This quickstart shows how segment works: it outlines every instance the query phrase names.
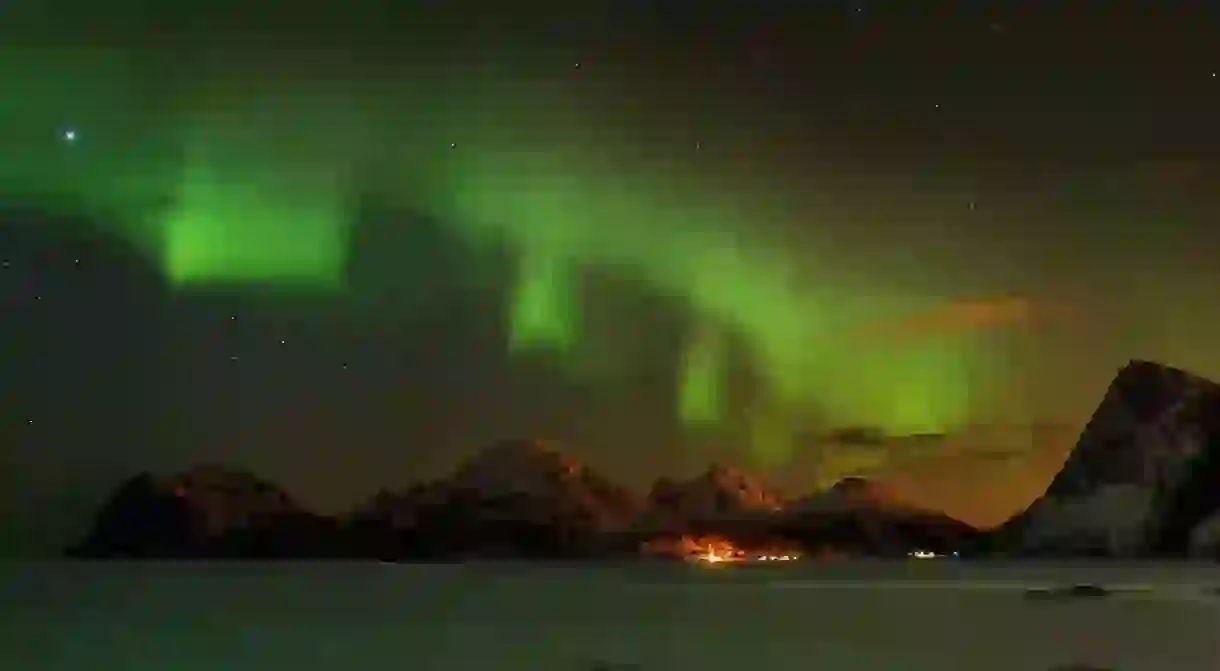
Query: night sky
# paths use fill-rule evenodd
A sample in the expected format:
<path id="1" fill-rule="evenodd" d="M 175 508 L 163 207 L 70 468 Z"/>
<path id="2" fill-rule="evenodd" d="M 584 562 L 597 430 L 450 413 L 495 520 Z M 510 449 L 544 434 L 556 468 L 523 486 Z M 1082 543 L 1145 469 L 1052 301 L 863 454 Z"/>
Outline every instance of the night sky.
<path id="1" fill-rule="evenodd" d="M 558 440 L 591 465 L 640 489 L 659 474 L 688 475 L 716 460 L 734 462 L 802 492 L 857 471 L 890 476 L 911 495 L 975 523 L 997 522 L 1041 490 L 1119 366 L 1132 358 L 1156 359 L 1220 379 L 1220 13 L 1169 2 L 1156 13 L 1017 10 L 1019 4 L 820 2 L 768 13 L 764 3 L 708 2 L 641 11 L 635 3 L 321 2 L 16 2 L 0 4 L 0 344 L 0 516 L 5 548 L 49 547 L 78 532 L 106 491 L 135 470 L 173 470 L 201 460 L 253 468 L 324 512 L 340 512 L 376 491 L 436 474 L 493 440 L 527 435 Z M 844 427 L 861 427 L 898 437 L 861 447 L 841 438 Z"/>

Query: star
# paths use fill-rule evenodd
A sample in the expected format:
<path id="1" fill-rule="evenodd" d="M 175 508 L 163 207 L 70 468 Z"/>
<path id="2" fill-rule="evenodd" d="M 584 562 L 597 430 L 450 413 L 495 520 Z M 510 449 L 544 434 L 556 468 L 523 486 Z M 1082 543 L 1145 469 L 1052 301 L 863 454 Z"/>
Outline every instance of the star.
<path id="1" fill-rule="evenodd" d="M 68 129 L 63 132 L 63 139 L 70 143 L 75 142 L 77 135 L 74 129 Z"/>

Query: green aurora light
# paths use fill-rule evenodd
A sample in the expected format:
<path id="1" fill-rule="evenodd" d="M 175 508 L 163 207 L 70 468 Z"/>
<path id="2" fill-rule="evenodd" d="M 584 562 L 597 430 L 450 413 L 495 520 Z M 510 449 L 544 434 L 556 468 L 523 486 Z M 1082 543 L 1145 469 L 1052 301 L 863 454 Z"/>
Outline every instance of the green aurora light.
<path id="1" fill-rule="evenodd" d="M 574 293 L 571 289 L 570 271 L 561 260 L 538 255 L 523 255 L 518 280 L 512 295 L 509 325 L 510 351 L 514 353 L 547 352 L 565 354 L 573 346 L 579 327 Z"/>
<path id="2" fill-rule="evenodd" d="M 674 160 L 637 156 L 616 149 L 597 129 L 611 127 L 605 119 L 586 118 L 540 94 L 535 104 L 520 103 L 505 84 L 474 78 L 473 88 L 420 104 L 418 93 L 357 94 L 361 105 L 325 103 L 326 91 L 286 96 L 284 87 L 268 84 L 218 92 L 203 86 L 195 98 L 211 99 L 209 115 L 188 108 L 159 121 L 174 128 L 156 147 L 137 148 L 114 169 L 88 146 L 117 122 L 104 118 L 92 129 L 83 120 L 75 147 L 57 146 L 55 124 L 38 124 L 39 109 L 69 106 L 55 95 L 25 109 L 24 125 L 45 132 L 47 147 L 22 146 L 23 153 L 40 156 L 26 172 L 3 171 L 5 193 L 53 190 L 73 194 L 97 211 L 118 212 L 122 232 L 154 250 L 165 276 L 176 286 L 273 284 L 335 293 L 344 286 L 354 194 L 376 183 L 377 195 L 392 205 L 429 214 L 475 246 L 508 246 L 520 264 L 507 320 L 508 349 L 513 355 L 579 356 L 583 312 L 577 280 L 583 268 L 607 267 L 627 271 L 655 292 L 680 301 L 699 328 L 675 368 L 675 415 L 694 425 L 713 424 L 725 418 L 727 361 L 746 358 L 767 391 L 749 404 L 748 423 L 755 453 L 770 462 L 784 459 L 811 417 L 832 417 L 836 423 L 874 425 L 896 433 L 944 431 L 968 421 L 979 390 L 971 387 L 973 363 L 1000 355 L 937 335 L 902 342 L 860 335 L 866 327 L 932 308 L 946 298 L 910 293 L 871 278 L 846 280 L 849 268 L 823 261 L 805 245 L 790 245 L 764 231 L 781 229 L 793 216 L 784 203 L 742 181 L 735 186 Z M 496 113 L 470 114 L 471 99 L 489 104 L 500 99 L 518 102 Z M 377 143 L 361 138 L 375 127 L 385 128 Z M 122 101 L 109 98 L 110 116 L 120 116 Z"/>
<path id="3" fill-rule="evenodd" d="M 726 347 L 723 336 L 706 327 L 698 331 L 683 354 L 679 385 L 679 416 L 689 424 L 714 424 L 721 419 L 724 409 L 723 387 L 726 374 L 724 369 L 727 356 Z"/>
<path id="4" fill-rule="evenodd" d="M 230 173 L 228 180 L 221 180 L 203 166 L 188 166 L 177 199 L 163 220 L 164 246 L 161 265 L 168 278 L 177 286 L 216 284 L 275 284 L 332 289 L 342 285 L 347 254 L 342 209 L 334 194 L 319 194 L 281 188 L 269 188 L 266 180 L 242 178 L 241 173 Z"/>

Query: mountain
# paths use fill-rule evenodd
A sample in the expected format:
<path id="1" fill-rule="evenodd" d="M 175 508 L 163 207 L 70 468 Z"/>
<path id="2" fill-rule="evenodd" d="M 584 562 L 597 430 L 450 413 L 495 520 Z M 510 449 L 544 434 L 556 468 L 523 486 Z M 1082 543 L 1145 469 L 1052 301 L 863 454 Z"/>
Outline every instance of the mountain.
<path id="1" fill-rule="evenodd" d="M 338 551 L 334 527 L 326 519 L 303 510 L 284 490 L 247 472 L 218 465 L 200 465 L 162 479 L 144 472 L 125 481 L 104 504 L 84 542 L 69 551 L 74 556 L 95 558 L 268 557 L 328 556 Z"/>
<path id="2" fill-rule="evenodd" d="M 993 542 L 999 550 L 1016 555 L 1143 557 L 1183 556 L 1191 552 L 1192 537 L 1206 520 L 1220 512 L 1220 490 L 1215 484 L 1220 478 L 1220 385 L 1181 370 L 1146 361 L 1132 361 L 1119 371 L 1065 463 L 1042 496 L 998 530 Z"/>
<path id="3" fill-rule="evenodd" d="M 937 511 L 927 510 L 907 502 L 882 483 L 858 477 L 845 478 L 831 488 L 791 501 L 739 470 L 716 465 L 701 476 L 681 483 L 662 478 L 653 488 L 638 528 L 653 541 L 649 546 L 679 552 L 688 547 L 703 547 L 696 539 L 712 540 L 722 544 L 728 539 L 739 549 L 766 547 L 803 547 L 808 554 L 842 554 L 860 556 L 904 557 L 917 549 L 945 554 L 973 547 L 979 532 L 967 524 Z M 668 537 L 668 543 L 655 542 Z"/>
<path id="4" fill-rule="evenodd" d="M 637 521 L 637 528 L 649 531 L 674 533 L 684 531 L 693 526 L 715 525 L 719 522 L 738 521 L 768 516 L 782 510 L 785 500 L 779 492 L 769 487 L 758 478 L 731 466 L 715 464 L 703 473 L 686 481 L 676 481 L 669 478 L 661 478 L 654 483 L 647 498 L 645 510 Z"/>
<path id="5" fill-rule="evenodd" d="M 921 510 L 903 501 L 893 490 L 882 483 L 861 477 L 851 476 L 842 479 L 830 488 L 794 501 L 786 507 L 786 512 L 798 515 L 870 510 L 877 511 L 890 511 L 896 514 L 907 511 Z"/>
<path id="6" fill-rule="evenodd" d="M 651 541 L 717 536 L 737 547 L 803 547 L 872 555 L 955 548 L 970 528 L 942 515 L 908 506 L 881 485 L 861 479 L 846 479 L 828 491 L 789 504 L 779 493 L 739 469 L 718 465 L 687 481 L 658 480 L 644 506 L 627 490 L 575 460 L 551 443 L 516 439 L 487 447 L 445 477 L 396 491 L 382 491 L 347 516 L 332 519 L 308 512 L 281 488 L 250 473 L 224 466 L 202 465 L 164 478 L 142 472 L 123 483 L 103 506 L 88 537 L 69 554 L 86 558 L 373 558 L 395 561 L 480 558 L 573 558 L 636 554 Z"/>
<path id="7" fill-rule="evenodd" d="M 979 534 L 975 528 L 941 512 L 926 509 L 907 502 L 882 483 L 859 477 L 846 477 L 828 489 L 794 501 L 784 509 L 776 526 L 780 535 L 808 547 L 868 556 L 902 557 L 914 551 L 931 551 L 940 554 L 947 554 L 973 547 Z"/>
<path id="8" fill-rule="evenodd" d="M 626 530 L 640 508 L 633 494 L 563 453 L 557 446 L 538 441 L 514 440 L 491 445 L 463 464 L 449 477 L 395 494 L 385 491 L 353 516 L 353 525 L 364 547 L 376 546 L 376 553 L 384 558 L 403 558 L 419 556 L 509 556 L 546 557 L 582 556 L 610 550 L 609 544 L 614 535 Z"/>
<path id="9" fill-rule="evenodd" d="M 443 485 L 450 492 L 492 500 L 522 497 L 537 521 L 566 517 L 582 518 L 606 532 L 625 528 L 638 511 L 638 502 L 630 492 L 572 458 L 555 445 L 535 440 L 517 440 L 499 443 L 486 449 L 460 467 Z"/>

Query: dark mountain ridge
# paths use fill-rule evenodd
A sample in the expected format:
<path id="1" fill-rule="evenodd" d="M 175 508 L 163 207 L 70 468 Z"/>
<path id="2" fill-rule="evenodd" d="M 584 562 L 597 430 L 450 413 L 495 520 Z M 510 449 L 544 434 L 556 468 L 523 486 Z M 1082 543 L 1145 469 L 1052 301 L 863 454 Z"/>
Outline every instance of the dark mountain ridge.
<path id="1" fill-rule="evenodd" d="M 1065 463 L 1044 494 L 995 532 L 993 547 L 1017 556 L 1100 556 L 1121 558 L 1180 557 L 1207 552 L 1196 541 L 1197 531 L 1220 510 L 1220 404 L 1220 385 L 1182 370 L 1146 361 L 1133 361 L 1119 371 Z"/>
<path id="2" fill-rule="evenodd" d="M 796 498 L 786 497 L 739 469 L 717 464 L 686 482 L 661 477 L 643 498 L 567 456 L 557 445 L 531 440 L 506 441 L 487 447 L 446 477 L 395 492 L 382 491 L 347 516 L 325 517 L 307 511 L 282 489 L 255 476 L 221 466 L 199 466 L 169 477 L 139 474 L 120 486 L 98 514 L 91 534 L 70 553 L 80 557 L 224 557 L 247 558 L 340 557 L 397 560 L 487 557 L 548 558 L 600 558 L 638 554 L 643 544 L 661 538 L 712 536 L 731 539 L 740 545 L 794 544 L 810 552 L 899 558 L 917 550 L 966 556 L 1049 557 L 1220 557 L 1220 421 L 1220 386 L 1183 371 L 1147 362 L 1133 361 L 1119 372 L 1065 464 L 1041 497 L 998 529 L 985 533 L 941 512 L 912 505 L 879 482 L 849 476 L 827 490 Z"/>
<path id="3" fill-rule="evenodd" d="M 460 466 L 450 476 L 397 491 L 382 491 L 348 515 L 329 518 L 306 511 L 284 490 L 256 476 L 223 466 L 202 465 L 165 478 L 141 473 L 119 487 L 99 512 L 91 533 L 69 555 L 85 558 L 356 558 L 390 560 L 424 560 L 476 558 L 570 559 L 636 555 L 643 544 L 656 538 L 714 534 L 748 545 L 795 543 L 813 550 L 838 547 L 862 554 L 907 553 L 914 542 L 939 538 L 947 527 L 964 536 L 974 529 L 945 516 L 926 515 L 888 501 L 873 501 L 868 508 L 819 511 L 788 507 L 786 499 L 742 470 L 718 464 L 688 481 L 659 480 L 644 500 L 569 457 L 553 445 L 528 439 L 493 444 Z"/>

